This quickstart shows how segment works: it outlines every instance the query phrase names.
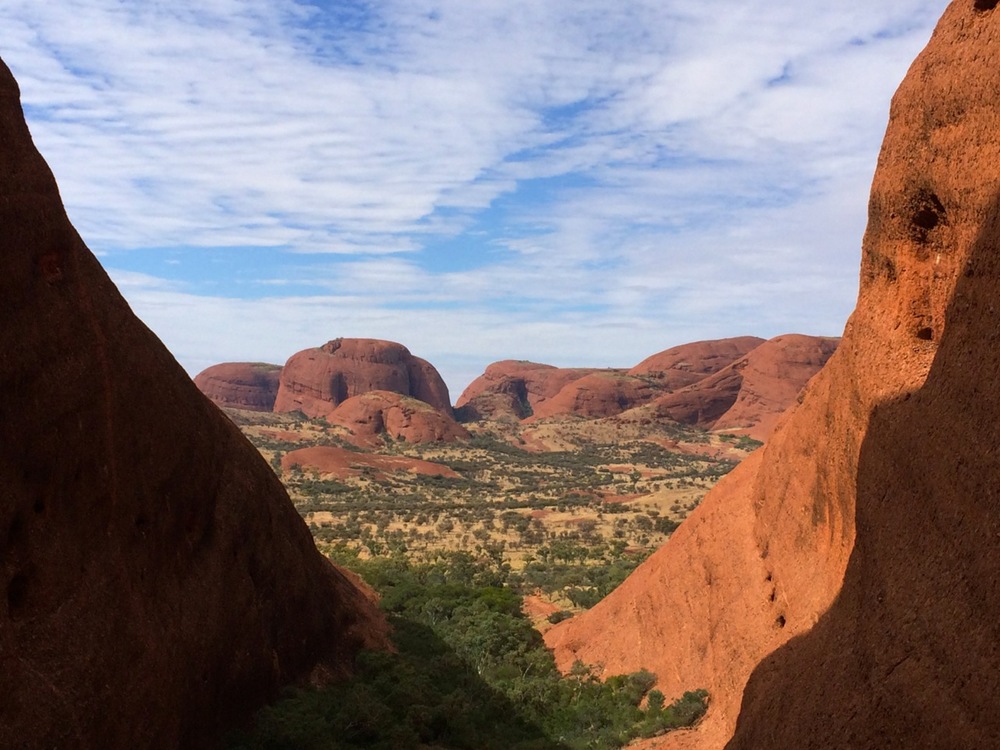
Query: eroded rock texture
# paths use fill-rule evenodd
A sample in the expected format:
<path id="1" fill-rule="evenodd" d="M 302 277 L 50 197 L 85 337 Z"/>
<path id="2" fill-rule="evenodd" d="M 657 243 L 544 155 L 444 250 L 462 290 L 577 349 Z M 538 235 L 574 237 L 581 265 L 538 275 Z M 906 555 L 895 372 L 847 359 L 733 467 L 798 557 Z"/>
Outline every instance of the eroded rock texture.
<path id="1" fill-rule="evenodd" d="M 403 346 L 397 343 L 373 339 L 351 339 L 339 338 L 331 341 L 321 347 L 304 350 L 292 356 L 282 370 L 280 385 L 274 408 L 276 412 L 300 411 L 310 418 L 325 416 L 346 399 L 372 391 L 390 391 L 421 400 L 450 415 L 451 407 L 447 386 L 434 367 L 425 360 L 414 356 Z"/>
<path id="2" fill-rule="evenodd" d="M 220 406 L 254 411 L 271 412 L 276 399 L 282 366 L 260 363 L 222 363 L 208 368 L 195 376 L 194 381 L 200 390 L 211 400 Z"/>
<path id="3" fill-rule="evenodd" d="M 656 672 L 668 697 L 698 686 L 712 691 L 712 708 L 698 731 L 669 735 L 646 746 L 720 748 L 730 740 L 740 714 L 739 732 L 731 747 L 997 747 L 998 604 L 1000 510 L 996 485 L 998 333 L 997 322 L 1000 162 L 1000 13 L 973 0 L 955 0 L 896 95 L 872 190 L 858 304 L 837 351 L 805 391 L 801 404 L 781 419 L 769 442 L 722 481 L 668 543 L 600 605 L 546 634 L 565 667 L 576 657 L 618 673 L 644 666 Z M 760 667 L 739 710 L 750 671 L 795 635 L 804 635 Z"/>
<path id="4" fill-rule="evenodd" d="M 886 322 L 899 322 L 912 350 L 933 352 L 933 363 L 924 385 L 882 400 L 869 418 L 856 473 L 856 539 L 839 596 L 814 629 L 765 660 L 749 681 L 732 748 L 785 747 L 810 748 L 1000 748 L 1000 460 L 994 447 L 1000 442 L 1000 332 L 996 313 L 1000 282 L 1000 90 L 1000 15 L 992 5 L 963 0 L 951 4 L 927 49 L 916 62 L 896 96 L 872 194 L 870 223 L 865 245 L 865 307 L 882 308 Z"/>
<path id="5" fill-rule="evenodd" d="M 450 416 L 422 401 L 387 391 L 372 391 L 347 399 L 325 417 L 332 424 L 343 426 L 351 431 L 350 440 L 360 447 L 373 448 L 382 445 L 385 438 L 413 443 L 450 442 L 470 438 L 469 433 Z"/>
<path id="6" fill-rule="evenodd" d="M 2 496 L 0 503 L 0 748 L 196 748 L 213 746 L 220 731 L 240 721 L 284 683 L 346 671 L 358 647 L 383 645 L 385 625 L 366 596 L 316 552 L 310 535 L 274 474 L 236 428 L 199 391 L 154 335 L 138 321 L 66 218 L 53 177 L 33 145 L 20 109 L 18 86 L 0 62 L 0 316 L 0 425 Z"/>

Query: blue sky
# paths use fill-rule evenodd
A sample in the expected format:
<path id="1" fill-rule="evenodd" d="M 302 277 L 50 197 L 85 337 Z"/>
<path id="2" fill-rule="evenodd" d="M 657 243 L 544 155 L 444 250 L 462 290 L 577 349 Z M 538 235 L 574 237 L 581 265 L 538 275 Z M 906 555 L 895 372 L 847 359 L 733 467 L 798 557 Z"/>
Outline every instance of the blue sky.
<path id="1" fill-rule="evenodd" d="M 854 303 L 868 191 L 893 92 L 947 4 L 942 0 L 845 0 L 839 3 L 666 0 L 454 0 L 430 1 L 158 0 L 7 0 L 0 9 L 0 54 L 17 76 L 34 139 L 56 175 L 70 217 L 136 311 L 192 374 L 218 361 L 283 361 L 296 351 L 342 335 L 397 340 L 441 369 L 454 397 L 493 360 L 519 357 L 566 366 L 628 366 L 672 345 L 705 338 L 799 332 L 838 336 Z"/>

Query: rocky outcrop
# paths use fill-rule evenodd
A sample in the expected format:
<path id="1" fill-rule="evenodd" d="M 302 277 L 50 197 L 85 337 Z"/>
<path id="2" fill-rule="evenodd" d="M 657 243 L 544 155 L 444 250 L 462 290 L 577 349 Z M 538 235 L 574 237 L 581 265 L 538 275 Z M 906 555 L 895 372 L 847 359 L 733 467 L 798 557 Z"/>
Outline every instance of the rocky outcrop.
<path id="1" fill-rule="evenodd" d="M 698 730 L 652 742 L 657 747 L 722 748 L 740 722 L 732 747 L 992 747 L 997 745 L 998 606 L 996 537 L 1000 526 L 992 448 L 997 436 L 995 377 L 1000 351 L 993 310 L 1000 276 L 996 255 L 1000 182 L 1000 78 L 1000 16 L 989 3 L 955 0 L 896 96 L 873 187 L 863 251 L 859 300 L 835 355 L 806 388 L 801 404 L 781 418 L 768 444 L 724 478 L 666 544 L 602 603 L 546 634 L 563 667 L 576 659 L 604 665 L 607 674 L 649 667 L 669 697 L 699 686 L 713 694 L 710 711 Z M 796 635 L 802 636 L 761 665 L 740 708 L 747 679 L 760 662 Z"/>
<path id="2" fill-rule="evenodd" d="M 260 363 L 225 363 L 211 366 L 195 376 L 194 381 L 197 387 L 211 400 L 219 406 L 253 411 L 272 412 L 277 395 L 282 366 Z"/>
<path id="3" fill-rule="evenodd" d="M 450 415 L 451 407 L 447 386 L 435 368 L 428 362 L 412 355 L 407 348 L 397 343 L 373 339 L 335 339 L 320 347 L 301 351 L 291 357 L 282 370 L 279 389 L 274 408 L 276 412 L 300 411 L 308 417 L 314 418 L 327 415 L 338 405 L 351 397 L 378 390 L 393 392 L 418 399 Z"/>
<path id="4" fill-rule="evenodd" d="M 763 441 L 769 436 L 779 418 L 796 400 L 808 381 L 818 373 L 834 353 L 839 342 L 838 338 L 807 336 L 799 334 L 787 334 L 769 340 L 753 350 L 741 361 L 742 365 L 734 364 L 741 377 L 740 387 L 732 406 L 712 423 L 712 429 L 738 432 Z"/>
<path id="5" fill-rule="evenodd" d="M 483 419 L 525 420 L 562 416 L 602 418 L 616 415 L 708 379 L 734 363 L 765 342 L 761 338 L 746 336 L 725 339 L 695 342 L 671 348 L 650 357 L 629 370 L 606 368 L 560 368 L 523 361 L 505 361 L 494 363 L 464 391 L 457 404 L 457 415 L 462 422 Z M 742 377 L 729 375 L 732 390 L 727 390 L 725 377 L 710 382 L 705 392 L 690 391 L 668 402 L 657 412 L 663 417 L 701 426 L 714 422 L 737 402 Z"/>
<path id="6" fill-rule="evenodd" d="M 284 683 L 345 672 L 359 647 L 385 644 L 385 624 L 368 598 L 318 552 L 280 483 L 253 447 L 201 393 L 154 335 L 136 318 L 66 218 L 53 177 L 32 144 L 20 107 L 17 85 L 0 62 L 0 297 L 0 381 L 5 397 L 0 408 L 0 473 L 4 484 L 0 522 L 0 748 L 213 748 L 223 730 L 243 720 Z"/>
<path id="7" fill-rule="evenodd" d="M 569 383 L 553 396 L 542 403 L 534 411 L 532 420 L 558 416 L 574 416 L 591 419 L 610 417 L 654 400 L 661 392 L 660 388 L 643 378 L 628 375 L 618 371 L 604 371 L 586 375 Z"/>
<path id="8" fill-rule="evenodd" d="M 360 447 L 376 447 L 382 444 L 386 437 L 411 443 L 450 442 L 470 438 L 469 433 L 449 416 L 422 401 L 386 391 L 373 391 L 346 400 L 325 417 L 331 424 L 342 426 L 350 431 L 350 440 Z"/>
<path id="9" fill-rule="evenodd" d="M 764 343 L 764 339 L 751 336 L 729 338 L 695 342 L 676 346 L 648 357 L 629 371 L 630 375 L 645 377 L 653 380 L 665 391 L 676 390 L 692 384 L 720 371 L 729 365 L 745 356 L 751 351 Z"/>
<path id="10" fill-rule="evenodd" d="M 660 417 L 708 429 L 740 432 L 761 440 L 767 438 L 782 413 L 795 402 L 803 387 L 825 364 L 836 349 L 838 339 L 788 334 L 764 342 L 717 372 L 678 390 L 658 397 L 654 404 L 654 411 Z"/>
<path id="11" fill-rule="evenodd" d="M 562 368 L 520 360 L 505 360 L 489 365 L 483 374 L 468 386 L 457 401 L 456 406 L 462 421 L 473 421 L 480 418 L 507 419 L 522 419 L 531 415 L 543 404 L 558 393 L 564 386 L 589 374 L 609 371 L 596 368 Z"/>
<path id="12" fill-rule="evenodd" d="M 856 471 L 855 543 L 838 597 L 812 630 L 771 656 L 755 671 L 746 692 L 732 748 L 983 748 L 1000 746 L 1000 546 L 1000 496 L 997 489 L 1000 461 L 994 448 L 1000 440 L 1000 339 L 995 306 L 1000 285 L 1000 77 L 1000 12 L 991 4 L 963 0 L 950 4 L 931 41 L 897 93 L 872 192 L 870 220 L 864 248 L 863 293 L 852 327 L 855 339 L 875 325 L 884 330 L 898 325 L 893 343 L 911 356 L 916 375 L 934 358 L 925 383 L 915 378 L 894 394 L 886 394 L 869 414 Z"/>

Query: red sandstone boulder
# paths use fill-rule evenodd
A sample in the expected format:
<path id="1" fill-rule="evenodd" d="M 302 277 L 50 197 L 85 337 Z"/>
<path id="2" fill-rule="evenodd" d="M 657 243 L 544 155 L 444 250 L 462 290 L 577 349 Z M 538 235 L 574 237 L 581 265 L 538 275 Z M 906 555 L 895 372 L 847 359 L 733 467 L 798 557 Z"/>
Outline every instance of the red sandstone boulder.
<path id="1" fill-rule="evenodd" d="M 996 489 L 997 459 L 1000 349 L 995 310 L 1000 278 L 1000 198 L 1000 15 L 993 2 L 955 0 L 897 93 L 872 189 L 858 303 L 835 354 L 806 388 L 800 403 L 782 417 L 768 443 L 721 481 L 671 539 L 603 602 L 545 634 L 564 669 L 577 660 L 604 665 L 606 675 L 648 667 L 669 699 L 691 688 L 707 688 L 712 697 L 709 713 L 696 730 L 653 739 L 645 747 L 670 748 L 741 748 L 959 748 L 998 747 L 1000 678 L 1000 503 Z"/>
<path id="2" fill-rule="evenodd" d="M 469 438 L 469 433 L 452 418 L 422 401 L 386 391 L 372 391 L 346 400 L 325 417 L 331 424 L 343 426 L 352 432 L 352 441 L 360 447 L 374 447 L 381 445 L 386 437 L 396 440 L 404 440 L 411 443 L 450 442 Z"/>
<path id="3" fill-rule="evenodd" d="M 318 348 L 304 350 L 292 356 L 282 370 L 274 412 L 302 411 L 309 418 L 322 417 L 348 398 L 377 390 L 394 392 L 421 400 L 450 415 L 451 407 L 447 386 L 434 367 L 424 360 L 414 356 L 403 346 L 397 343 L 372 339 L 335 339 Z"/>
<path id="4" fill-rule="evenodd" d="M 346 673 L 359 648 L 385 645 L 386 624 L 369 598 L 321 555 L 273 472 L 239 430 L 210 403 L 158 340 L 135 316 L 67 220 L 54 179 L 33 145 L 20 108 L 17 84 L 0 62 L 0 350 L 0 385 L 5 395 L 0 411 L 0 477 L 0 747 L 30 750 L 46 748 L 217 748 L 222 732 L 240 722 L 287 683 Z"/>
<path id="5" fill-rule="evenodd" d="M 277 395 L 282 366 L 260 363 L 224 363 L 211 366 L 194 377 L 194 383 L 210 400 L 220 406 L 254 411 L 271 412 Z"/>

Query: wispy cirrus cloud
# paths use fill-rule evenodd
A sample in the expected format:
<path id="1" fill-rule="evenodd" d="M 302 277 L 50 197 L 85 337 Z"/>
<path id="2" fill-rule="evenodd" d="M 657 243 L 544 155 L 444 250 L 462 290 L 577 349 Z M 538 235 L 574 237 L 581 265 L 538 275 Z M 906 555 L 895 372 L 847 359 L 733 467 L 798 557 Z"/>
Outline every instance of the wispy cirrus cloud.
<path id="1" fill-rule="evenodd" d="M 490 360 L 514 355 L 584 365 L 597 349 L 615 364 L 630 364 L 667 345 L 711 335 L 839 332 L 854 297 L 867 191 L 891 93 L 945 5 L 944 0 L 822 4 L 676 0 L 418 1 L 203 0 L 199 3 L 126 0 L 66 0 L 58 4 L 11 0 L 0 9 L 0 52 L 19 80 L 32 132 L 58 178 L 71 218 L 139 310 L 192 371 L 214 360 L 278 358 L 337 335 L 377 335 L 401 341 L 451 373 L 453 390 Z"/>

